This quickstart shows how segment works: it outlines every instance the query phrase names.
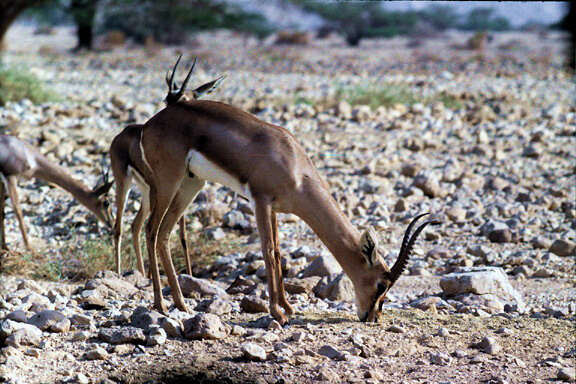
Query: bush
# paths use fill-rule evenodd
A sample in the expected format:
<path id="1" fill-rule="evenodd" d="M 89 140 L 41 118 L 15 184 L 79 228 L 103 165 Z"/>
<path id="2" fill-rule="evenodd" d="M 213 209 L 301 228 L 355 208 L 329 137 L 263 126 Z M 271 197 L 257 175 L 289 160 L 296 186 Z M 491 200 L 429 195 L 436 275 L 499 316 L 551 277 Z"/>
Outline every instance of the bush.
<path id="1" fill-rule="evenodd" d="M 28 99 L 34 103 L 40 103 L 57 100 L 57 98 L 55 94 L 45 89 L 40 80 L 32 74 L 26 71 L 10 68 L 0 66 L 0 105 L 4 105 L 10 101 L 19 101 L 23 99 Z"/>
<path id="2" fill-rule="evenodd" d="M 461 29 L 471 31 L 501 31 L 510 30 L 511 26 L 508 20 L 503 17 L 494 17 L 494 9 L 486 8 L 475 8 L 469 12 L 464 22 L 461 26 Z"/>
<path id="3" fill-rule="evenodd" d="M 113 0 L 103 11 L 103 22 L 100 27 L 100 31 L 121 31 L 127 36 L 132 38 L 138 43 L 144 43 L 148 37 L 153 37 L 156 41 L 166 44 L 181 44 L 185 42 L 187 33 L 215 29 L 228 29 L 250 34 L 263 38 L 274 32 L 274 29 L 262 15 L 246 12 L 237 7 L 220 2 L 205 0 Z"/>

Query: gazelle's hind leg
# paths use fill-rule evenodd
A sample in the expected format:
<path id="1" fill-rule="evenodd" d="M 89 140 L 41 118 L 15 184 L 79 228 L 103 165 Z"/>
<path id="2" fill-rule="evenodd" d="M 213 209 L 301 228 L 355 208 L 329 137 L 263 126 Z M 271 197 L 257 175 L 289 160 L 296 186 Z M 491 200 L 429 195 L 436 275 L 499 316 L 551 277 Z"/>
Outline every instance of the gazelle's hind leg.
<path id="1" fill-rule="evenodd" d="M 5 178 L 1 173 L 0 176 L 0 251 L 8 251 L 7 244 L 5 233 L 5 208 L 6 190 L 6 186 L 4 182 Z M 2 266 L 0 264 L 0 273 Z"/>
<path id="2" fill-rule="evenodd" d="M 148 217 L 150 213 L 150 208 L 149 193 L 147 188 L 146 191 L 142 191 L 142 196 L 141 205 L 132 223 L 131 228 L 132 242 L 137 261 L 138 269 L 144 276 L 146 274 L 141 250 L 140 241 L 140 234 L 145 221 Z M 148 277 L 151 277 L 150 272 L 151 274 L 150 268 L 148 271 Z"/>
<path id="3" fill-rule="evenodd" d="M 272 225 L 272 208 L 269 199 L 253 194 L 254 200 L 256 220 L 260 237 L 262 252 L 265 263 L 268 287 L 270 313 L 279 323 L 283 325 L 287 323 L 288 319 L 281 310 L 279 304 L 278 280 L 281 276 L 278 276 L 278 271 L 281 266 L 277 266 L 277 261 L 275 256 L 274 241 L 274 233 Z"/>
<path id="4" fill-rule="evenodd" d="M 286 295 L 283 281 L 282 262 L 282 257 L 280 253 L 280 249 L 279 236 L 277 216 L 275 212 L 272 211 L 271 216 L 271 220 L 273 235 L 274 251 L 274 255 L 276 263 L 276 275 L 279 277 L 277 282 L 278 286 L 277 288 L 279 296 L 279 304 L 285 311 L 288 316 L 292 315 L 294 311 L 292 307 L 286 298 Z"/>
<path id="5" fill-rule="evenodd" d="M 5 179 L 7 179 L 8 194 L 12 202 L 13 208 L 14 211 L 18 220 L 19 226 L 23 239 L 24 244 L 27 250 L 31 250 L 27 234 L 23 215 L 21 209 L 18 196 L 17 189 L 17 184 L 15 176 L 9 176 Z"/>
<path id="6" fill-rule="evenodd" d="M 164 267 L 170 283 L 173 298 L 176 306 L 181 310 L 185 310 L 184 299 L 180 287 L 178 283 L 176 274 L 171 257 L 169 243 L 170 235 L 173 228 L 180 219 L 188 206 L 205 184 L 205 182 L 197 177 L 184 179 L 180 187 L 163 218 L 158 231 L 158 244 L 157 249 L 164 263 Z"/>
<path id="7" fill-rule="evenodd" d="M 153 283 L 154 299 L 154 308 L 159 311 L 166 313 L 166 308 L 162 297 L 160 276 L 158 268 L 157 257 L 157 252 L 159 240 L 158 236 L 159 232 L 160 226 L 170 206 L 172 201 L 179 189 L 184 175 L 165 173 L 163 181 L 155 180 L 150 184 L 150 216 L 146 228 L 146 236 L 149 259 Z M 173 266 L 172 261 L 165 258 L 165 254 L 161 253 L 160 255 L 172 292 L 177 308 L 183 311 L 187 311 L 187 307 L 181 298 L 183 298 Z"/>
<path id="8" fill-rule="evenodd" d="M 186 219 L 184 213 L 179 221 L 179 226 L 180 242 L 183 249 L 183 254 L 185 259 L 186 267 L 187 274 L 192 276 L 192 269 L 191 256 L 188 244 L 187 234 L 186 227 Z"/>
<path id="9" fill-rule="evenodd" d="M 127 168 L 121 170 L 117 170 L 114 172 L 114 176 L 116 184 L 116 218 L 113 230 L 115 263 L 116 265 L 116 273 L 121 274 L 122 270 L 121 263 L 121 251 L 122 229 L 122 221 L 127 195 L 128 195 L 131 183 L 131 178 L 127 171 Z"/>

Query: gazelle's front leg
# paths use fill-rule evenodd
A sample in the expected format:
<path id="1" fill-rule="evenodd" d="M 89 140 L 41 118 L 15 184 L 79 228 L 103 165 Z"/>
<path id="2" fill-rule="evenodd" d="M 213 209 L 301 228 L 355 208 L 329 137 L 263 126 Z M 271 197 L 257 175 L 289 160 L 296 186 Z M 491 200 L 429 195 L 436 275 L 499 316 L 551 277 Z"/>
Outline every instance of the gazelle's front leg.
<path id="1" fill-rule="evenodd" d="M 277 285 L 278 284 L 277 288 L 279 296 L 279 304 L 285 311 L 288 316 L 292 315 L 294 311 L 292 307 L 287 300 L 283 281 L 282 262 L 282 258 L 280 252 L 279 236 L 277 216 L 275 212 L 272 211 L 271 216 L 271 220 L 273 235 L 274 251 L 274 255 L 276 263 L 276 274 L 278 277 Z"/>
<path id="2" fill-rule="evenodd" d="M 164 265 L 164 268 L 169 281 L 174 302 L 177 308 L 185 311 L 186 307 L 182 293 L 178 282 L 176 272 L 171 257 L 169 245 L 170 234 L 175 225 L 180 219 L 188 206 L 203 186 L 205 182 L 197 177 L 186 177 L 183 181 L 179 190 L 173 199 L 163 219 L 158 232 L 158 243 L 157 248 Z"/>
<path id="3" fill-rule="evenodd" d="M 274 236 L 272 224 L 272 208 L 269 199 L 265 197 L 257 196 L 253 194 L 254 198 L 256 220 L 261 242 L 262 253 L 265 263 L 268 288 L 270 313 L 279 323 L 283 325 L 287 323 L 288 319 L 282 312 L 279 305 L 279 300 L 278 283 L 280 276 L 278 276 L 278 269 L 282 266 L 277 266 L 274 245 Z"/>
<path id="4" fill-rule="evenodd" d="M 8 194 L 12 202 L 13 208 L 14 211 L 18 220 L 19 226 L 23 239 L 24 244 L 27 250 L 31 250 L 27 234 L 23 215 L 21 209 L 18 196 L 17 189 L 17 181 L 15 176 L 10 176 L 6 178 L 7 180 Z"/>

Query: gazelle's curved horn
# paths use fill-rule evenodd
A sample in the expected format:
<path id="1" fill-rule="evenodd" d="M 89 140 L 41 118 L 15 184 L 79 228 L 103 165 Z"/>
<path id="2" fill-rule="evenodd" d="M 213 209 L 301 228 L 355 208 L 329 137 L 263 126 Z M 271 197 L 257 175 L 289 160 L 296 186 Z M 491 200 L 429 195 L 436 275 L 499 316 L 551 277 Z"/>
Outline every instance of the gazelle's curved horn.
<path id="1" fill-rule="evenodd" d="M 440 221 L 433 219 L 425 222 L 417 228 L 407 242 L 403 242 L 398 258 L 392 268 L 390 274 L 390 279 L 393 285 L 395 283 L 404 271 L 407 265 L 409 259 L 413 250 L 413 247 L 417 239 L 420 234 L 428 224 L 436 225 L 440 224 Z M 416 220 L 425 215 L 419 215 L 411 222 L 405 234 L 404 239 L 405 241 L 411 229 Z"/>
<path id="2" fill-rule="evenodd" d="M 173 89 L 174 79 L 177 68 L 182 57 L 182 54 L 180 54 L 172 70 L 171 76 L 168 70 L 166 77 L 166 81 L 169 88 L 169 92 L 171 92 Z"/>
<path id="3" fill-rule="evenodd" d="M 191 67 L 182 85 L 178 90 L 179 97 L 180 96 L 184 93 L 189 80 L 194 69 L 197 61 L 197 58 L 195 57 Z"/>

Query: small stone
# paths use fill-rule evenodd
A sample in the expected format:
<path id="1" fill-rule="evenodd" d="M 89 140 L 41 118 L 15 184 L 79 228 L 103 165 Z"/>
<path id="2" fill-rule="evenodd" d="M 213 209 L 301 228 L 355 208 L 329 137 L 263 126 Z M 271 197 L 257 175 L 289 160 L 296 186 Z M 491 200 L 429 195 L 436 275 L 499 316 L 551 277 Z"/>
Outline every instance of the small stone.
<path id="1" fill-rule="evenodd" d="M 245 296 L 242 300 L 240 304 L 241 309 L 245 312 L 250 313 L 257 313 L 268 312 L 268 306 L 265 300 L 255 296 Z"/>
<path id="2" fill-rule="evenodd" d="M 498 243 L 508 243 L 512 242 L 514 237 L 512 232 L 511 230 L 506 228 L 507 229 L 497 229 L 492 231 L 488 234 L 488 238 L 491 242 Z"/>
<path id="3" fill-rule="evenodd" d="M 464 222 L 466 218 L 466 210 L 459 207 L 452 207 L 446 211 L 446 216 L 451 220 L 454 222 Z"/>
<path id="4" fill-rule="evenodd" d="M 161 345 L 165 344 L 165 343 L 167 339 L 167 335 L 165 331 L 161 328 L 158 326 L 153 326 L 152 328 L 151 326 L 149 333 L 146 338 L 146 345 L 151 346 Z"/>
<path id="5" fill-rule="evenodd" d="M 71 340 L 79 342 L 88 340 L 89 339 L 91 335 L 90 332 L 84 331 L 80 331 L 73 334 L 72 335 Z"/>
<path id="6" fill-rule="evenodd" d="M 182 337 L 182 325 L 180 321 L 170 318 L 164 318 L 161 322 L 161 326 L 169 337 L 178 338 Z"/>
<path id="7" fill-rule="evenodd" d="M 83 309 L 90 310 L 102 310 L 108 308 L 108 304 L 107 304 L 96 290 L 83 290 L 80 295 L 79 301 Z"/>
<path id="8" fill-rule="evenodd" d="M 441 186 L 437 179 L 422 175 L 414 178 L 414 186 L 422 190 L 425 195 L 432 198 L 438 197 L 442 197 L 444 195 L 444 191 Z"/>
<path id="9" fill-rule="evenodd" d="M 337 274 L 342 272 L 342 269 L 333 256 L 329 255 L 323 255 L 316 258 L 302 273 L 302 278 L 313 276 L 318 276 L 322 277 Z"/>
<path id="10" fill-rule="evenodd" d="M 448 354 L 441 352 L 437 352 L 439 353 L 431 353 L 430 357 L 430 361 L 432 364 L 446 366 L 450 365 L 452 361 L 452 359 Z"/>
<path id="11" fill-rule="evenodd" d="M 450 336 L 450 333 L 448 329 L 443 327 L 438 330 L 438 336 L 442 337 L 446 337 Z"/>
<path id="12" fill-rule="evenodd" d="M 549 251 L 559 256 L 571 256 L 576 254 L 576 243 L 568 240 L 561 239 L 557 239 L 551 244 Z"/>
<path id="13" fill-rule="evenodd" d="M 454 357 L 459 359 L 467 357 L 467 353 L 465 351 L 461 350 L 455 350 L 452 354 Z"/>
<path id="14" fill-rule="evenodd" d="M 338 360 L 340 361 L 345 359 L 345 356 L 339 351 L 334 347 L 330 345 L 323 345 L 318 351 L 319 354 L 327 357 L 333 360 Z"/>
<path id="15" fill-rule="evenodd" d="M 84 354 L 84 358 L 87 360 L 107 360 L 109 356 L 108 352 L 104 349 L 102 347 L 96 346 Z"/>
<path id="16" fill-rule="evenodd" d="M 71 323 L 77 326 L 82 326 L 89 327 L 92 323 L 92 318 L 89 316 L 84 315 L 80 314 L 74 314 L 74 315 L 70 317 Z"/>
<path id="17" fill-rule="evenodd" d="M 50 310 L 46 310 L 38 313 L 29 319 L 28 323 L 33 325 L 44 331 L 59 333 L 69 332 L 70 327 L 71 323 L 69 319 L 61 313 L 56 311 Z"/>
<path id="18" fill-rule="evenodd" d="M 197 311 L 201 311 L 218 315 L 223 315 L 232 312 L 232 307 L 231 302 L 225 299 L 217 298 L 215 299 L 209 299 L 205 301 L 200 303 L 195 309 Z"/>
<path id="19" fill-rule="evenodd" d="M 249 360 L 254 361 L 265 361 L 267 358 L 267 354 L 265 350 L 260 346 L 254 343 L 246 343 L 241 346 L 241 350 L 243 354 L 243 356 Z"/>
<path id="20" fill-rule="evenodd" d="M 186 274 L 182 274 L 178 276 L 178 281 L 182 290 L 183 296 L 190 297 L 194 293 L 200 294 L 202 296 L 214 296 L 225 297 L 227 296 L 226 291 L 214 283 L 206 279 L 196 278 L 192 276 Z"/>
<path id="21" fill-rule="evenodd" d="M 401 327 L 396 325 L 393 325 L 389 327 L 385 330 L 389 332 L 401 334 L 406 332 L 406 330 L 405 329 Z"/>
<path id="22" fill-rule="evenodd" d="M 354 287 L 350 279 L 343 272 L 333 277 L 325 277 L 318 283 L 314 289 L 314 293 L 319 297 L 323 299 L 328 299 L 334 301 L 349 301 L 351 302 L 355 300 L 355 292 Z"/>
<path id="23" fill-rule="evenodd" d="M 475 348 L 479 349 L 484 352 L 491 355 L 496 355 L 500 353 L 502 349 L 501 347 L 495 338 L 489 336 L 484 338 L 481 342 L 474 345 Z"/>
<path id="24" fill-rule="evenodd" d="M 26 312 L 22 310 L 17 310 L 10 313 L 6 316 L 6 319 L 13 320 L 11 321 L 26 323 L 28 319 L 27 320 Z"/>
<path id="25" fill-rule="evenodd" d="M 143 344 L 147 341 L 143 329 L 131 326 L 116 329 L 104 328 L 99 331 L 98 337 L 105 342 L 112 344 Z"/>
<path id="26" fill-rule="evenodd" d="M 146 330 L 152 325 L 159 325 L 165 317 L 157 311 L 151 310 L 144 306 L 140 306 L 135 309 L 130 317 L 130 322 L 132 326 Z"/>
<path id="27" fill-rule="evenodd" d="M 299 294 L 308 293 L 312 292 L 314 288 L 322 278 L 318 276 L 311 276 L 306 278 L 288 278 L 284 281 L 286 292 L 293 294 Z"/>
<path id="28" fill-rule="evenodd" d="M 291 341 L 298 343 L 303 342 L 306 337 L 306 333 L 299 331 L 298 332 L 294 332 L 291 336 Z"/>
<path id="29" fill-rule="evenodd" d="M 243 294 L 247 295 L 253 292 L 257 288 L 257 284 L 254 282 L 245 278 L 240 274 L 235 280 L 226 290 L 227 293 L 232 295 L 239 294 Z"/>
<path id="30" fill-rule="evenodd" d="M 576 380 L 576 371 L 574 367 L 566 367 L 559 369 L 557 373 L 557 378 L 560 380 L 568 382 L 572 382 Z"/>
<path id="31" fill-rule="evenodd" d="M 218 241 L 223 239 L 226 237 L 226 233 L 220 228 L 216 228 L 211 228 L 204 231 L 204 232 L 209 240 Z"/>
<path id="32" fill-rule="evenodd" d="M 221 339 L 227 336 L 226 328 L 217 315 L 201 313 L 185 321 L 184 324 L 184 337 L 190 339 Z"/>

